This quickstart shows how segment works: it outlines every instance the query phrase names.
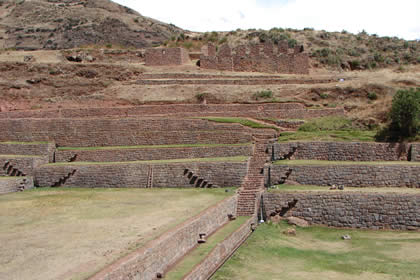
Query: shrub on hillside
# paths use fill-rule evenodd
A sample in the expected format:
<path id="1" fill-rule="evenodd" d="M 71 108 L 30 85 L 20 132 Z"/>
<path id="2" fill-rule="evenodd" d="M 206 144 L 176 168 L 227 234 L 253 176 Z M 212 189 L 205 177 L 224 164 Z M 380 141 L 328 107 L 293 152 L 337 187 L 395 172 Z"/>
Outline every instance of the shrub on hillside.
<path id="1" fill-rule="evenodd" d="M 390 120 L 389 125 L 379 132 L 376 136 L 377 140 L 391 140 L 393 141 L 416 137 L 420 132 L 420 88 L 415 89 L 403 90 L 398 91 L 393 98 L 391 110 L 389 114 Z"/>
<path id="2" fill-rule="evenodd" d="M 398 131 L 402 134 L 400 135 L 406 137 L 415 136 L 419 132 L 420 101 L 420 88 L 415 89 L 417 90 L 412 89 L 408 90 L 402 90 L 398 91 L 394 97 L 392 102 L 392 106 L 390 114 L 391 122 L 391 127 L 394 131 Z"/>
<path id="3" fill-rule="evenodd" d="M 254 94 L 253 97 L 255 100 L 259 100 L 260 98 L 265 99 L 272 98 L 273 96 L 273 94 L 271 90 L 261 90 L 263 91 L 259 91 Z"/>

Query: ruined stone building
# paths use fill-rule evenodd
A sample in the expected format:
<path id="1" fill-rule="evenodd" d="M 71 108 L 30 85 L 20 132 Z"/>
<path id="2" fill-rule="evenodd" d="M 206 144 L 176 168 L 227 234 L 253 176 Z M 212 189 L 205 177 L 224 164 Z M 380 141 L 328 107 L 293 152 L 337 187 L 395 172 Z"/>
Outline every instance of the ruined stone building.
<path id="1" fill-rule="evenodd" d="M 182 48 L 147 48 L 145 54 L 145 64 L 149 66 L 158 66 L 181 65 L 190 62 L 189 55 L 187 50 Z"/>
<path id="2" fill-rule="evenodd" d="M 221 46 L 217 49 L 212 43 L 202 48 L 202 54 L 200 60 L 200 67 L 207 69 L 211 69 L 228 71 L 249 72 L 285 73 L 292 74 L 309 74 L 309 58 L 308 54 L 303 52 L 303 46 L 298 46 L 290 49 L 286 41 L 275 44 L 268 42 L 261 44 L 257 44 L 241 45 L 235 48 L 231 49 L 229 45 L 225 44 Z"/>

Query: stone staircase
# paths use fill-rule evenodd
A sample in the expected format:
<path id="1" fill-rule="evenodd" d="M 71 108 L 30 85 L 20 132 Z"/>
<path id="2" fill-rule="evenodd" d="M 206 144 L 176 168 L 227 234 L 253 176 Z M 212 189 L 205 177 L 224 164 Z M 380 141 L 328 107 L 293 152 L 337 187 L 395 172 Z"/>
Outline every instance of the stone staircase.
<path id="1" fill-rule="evenodd" d="M 272 142 L 272 137 L 262 136 L 264 135 L 254 135 L 255 142 L 254 145 L 254 150 L 253 154 L 248 163 L 248 171 L 239 191 L 239 195 L 237 207 L 237 216 L 251 216 L 255 214 L 256 208 L 256 203 L 259 199 L 259 193 L 264 190 L 264 165 L 270 158 L 267 152 L 268 143 Z"/>

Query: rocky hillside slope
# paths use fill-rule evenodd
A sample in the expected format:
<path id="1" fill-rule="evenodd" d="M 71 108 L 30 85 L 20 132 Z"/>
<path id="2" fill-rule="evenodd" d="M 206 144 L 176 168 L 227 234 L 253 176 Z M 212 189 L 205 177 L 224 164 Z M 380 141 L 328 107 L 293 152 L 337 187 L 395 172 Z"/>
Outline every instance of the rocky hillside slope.
<path id="1" fill-rule="evenodd" d="M 177 34 L 181 34 L 182 30 L 172 25 L 167 24 L 145 17 L 130 9 L 107 0 L 0 0 L 0 48 L 7 49 L 27 50 L 50 49 L 65 49 L 89 45 L 121 45 L 125 47 L 134 47 L 139 48 L 157 45 Z"/>

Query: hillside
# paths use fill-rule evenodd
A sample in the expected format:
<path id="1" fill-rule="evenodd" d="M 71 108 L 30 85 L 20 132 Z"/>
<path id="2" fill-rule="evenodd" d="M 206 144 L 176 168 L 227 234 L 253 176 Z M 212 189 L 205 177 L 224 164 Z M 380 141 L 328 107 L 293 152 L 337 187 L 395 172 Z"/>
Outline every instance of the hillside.
<path id="1" fill-rule="evenodd" d="M 145 17 L 130 9 L 107 0 L 0 0 L 0 48 L 7 49 L 27 50 L 50 49 L 65 49 L 89 45 L 121 45 L 125 47 L 142 48 L 160 44 L 175 34 L 182 32 L 182 30 L 172 25 L 167 24 Z"/>

